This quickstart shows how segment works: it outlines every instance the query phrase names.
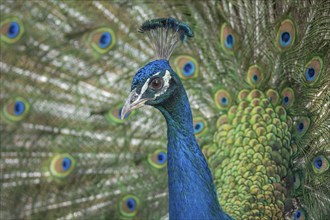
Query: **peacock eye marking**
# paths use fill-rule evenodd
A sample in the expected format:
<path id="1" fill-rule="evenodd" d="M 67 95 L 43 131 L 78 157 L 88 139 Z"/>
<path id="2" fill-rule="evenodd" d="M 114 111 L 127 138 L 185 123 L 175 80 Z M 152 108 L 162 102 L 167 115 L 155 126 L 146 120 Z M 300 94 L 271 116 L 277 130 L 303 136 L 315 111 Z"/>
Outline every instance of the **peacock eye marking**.
<path id="1" fill-rule="evenodd" d="M 62 162 L 62 167 L 63 171 L 67 171 L 71 166 L 71 160 L 69 158 L 65 157 Z"/>
<path id="2" fill-rule="evenodd" d="M 309 67 L 306 71 L 306 76 L 307 80 L 312 81 L 310 80 L 314 80 L 316 74 L 315 73 L 315 69 L 313 67 Z"/>
<path id="3" fill-rule="evenodd" d="M 166 162 L 166 153 L 162 152 L 159 152 L 158 156 L 157 154 L 157 160 L 159 164 L 162 164 Z"/>
<path id="4" fill-rule="evenodd" d="M 298 130 L 301 131 L 303 130 L 304 126 L 304 124 L 302 122 L 298 124 Z"/>
<path id="5" fill-rule="evenodd" d="M 225 44 L 227 48 L 232 49 L 234 45 L 234 36 L 232 34 L 228 34 L 226 38 Z"/>
<path id="6" fill-rule="evenodd" d="M 11 22 L 7 32 L 7 36 L 10 38 L 14 38 L 19 34 L 20 28 L 18 23 L 16 22 Z"/>
<path id="7" fill-rule="evenodd" d="M 320 169 L 321 168 L 323 163 L 321 158 L 319 157 L 314 161 L 316 162 L 314 162 L 317 169 Z"/>
<path id="8" fill-rule="evenodd" d="M 127 203 L 127 207 L 128 207 L 130 211 L 134 211 L 135 207 L 135 201 L 134 200 L 130 198 L 129 200 L 128 198 L 126 205 Z"/>
<path id="9" fill-rule="evenodd" d="M 284 43 L 288 43 L 290 39 L 291 38 L 290 33 L 287 32 L 283 32 L 281 35 L 281 39 Z"/>
<path id="10" fill-rule="evenodd" d="M 226 97 L 223 97 L 221 100 L 221 102 L 223 105 L 227 105 L 228 101 Z"/>
<path id="11" fill-rule="evenodd" d="M 163 79 L 159 78 L 154 78 L 156 79 L 153 79 L 149 85 L 149 87 L 155 90 L 159 90 L 163 88 L 164 83 Z"/>
<path id="12" fill-rule="evenodd" d="M 285 105 L 286 104 L 287 104 L 289 100 L 290 99 L 286 96 L 286 98 L 285 96 L 283 100 Z"/>
<path id="13" fill-rule="evenodd" d="M 23 114 L 25 109 L 25 106 L 23 102 L 21 101 L 17 101 L 15 102 L 14 111 L 15 115 L 16 115 L 18 116 Z"/>
<path id="14" fill-rule="evenodd" d="M 112 39 L 111 36 L 109 32 L 105 32 L 101 34 L 99 41 L 99 46 L 103 49 L 107 47 L 111 44 Z"/>

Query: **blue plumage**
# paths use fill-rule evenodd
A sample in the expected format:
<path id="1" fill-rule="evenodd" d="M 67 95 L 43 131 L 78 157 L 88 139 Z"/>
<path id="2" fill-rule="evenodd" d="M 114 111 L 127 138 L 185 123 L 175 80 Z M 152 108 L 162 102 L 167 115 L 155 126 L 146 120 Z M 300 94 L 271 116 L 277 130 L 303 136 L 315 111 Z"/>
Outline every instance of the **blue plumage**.
<path id="1" fill-rule="evenodd" d="M 132 82 L 132 85 L 131 90 L 132 90 L 136 88 L 138 93 L 140 88 L 138 86 L 143 82 L 144 82 L 154 74 L 161 71 L 166 69 L 170 69 L 169 63 L 165 60 L 158 60 L 151 62 L 140 69 L 139 69 L 134 78 Z"/>
<path id="2" fill-rule="evenodd" d="M 169 205 L 169 215 L 171 219 L 231 219 L 221 209 L 215 189 L 211 173 L 205 158 L 198 145 L 195 136 L 196 129 L 193 125 L 193 120 L 192 113 L 187 95 L 179 76 L 172 69 L 167 59 L 161 59 L 150 62 L 140 69 L 136 74 L 133 80 L 130 94 L 120 115 L 124 115 L 131 110 L 143 106 L 144 104 L 153 106 L 159 110 L 163 115 L 167 123 L 168 149 L 167 155 L 168 171 Z M 149 31 L 153 31 L 158 28 L 165 29 L 166 37 L 169 29 L 174 31 L 175 42 L 182 40 L 182 36 L 193 36 L 191 29 L 186 25 L 172 18 L 166 19 L 157 19 L 145 22 L 140 29 L 141 32 Z M 192 62 L 190 65 L 183 68 L 184 75 L 189 75 L 191 71 L 194 71 L 194 65 Z M 165 48 L 160 47 L 156 47 L 161 50 Z M 166 53 L 166 57 L 172 53 Z M 177 32 L 181 33 L 179 35 L 175 34 Z"/>
<path id="3" fill-rule="evenodd" d="M 179 77 L 171 68 L 167 60 L 156 60 L 141 68 L 136 74 L 132 83 L 132 93 L 126 103 L 122 114 L 126 113 L 125 111 L 135 108 L 135 106 L 141 107 L 140 102 L 156 107 L 163 115 L 167 123 L 168 149 L 168 171 L 169 203 L 169 214 L 171 219 L 230 219 L 222 210 L 219 203 L 213 182 L 211 173 L 209 169 L 206 161 L 195 139 L 192 114 L 188 98 L 184 88 Z M 153 82 L 156 80 L 160 82 L 163 81 L 163 87 L 158 89 L 153 88 Z"/>
<path id="4" fill-rule="evenodd" d="M 168 131 L 168 175 L 169 181 L 170 209 L 170 219 L 225 219 L 225 215 L 221 210 L 214 187 L 211 174 L 206 161 L 195 139 L 190 107 L 186 93 L 182 84 L 172 98 L 168 99 L 160 105 L 156 106 L 162 113 L 167 121 Z"/>

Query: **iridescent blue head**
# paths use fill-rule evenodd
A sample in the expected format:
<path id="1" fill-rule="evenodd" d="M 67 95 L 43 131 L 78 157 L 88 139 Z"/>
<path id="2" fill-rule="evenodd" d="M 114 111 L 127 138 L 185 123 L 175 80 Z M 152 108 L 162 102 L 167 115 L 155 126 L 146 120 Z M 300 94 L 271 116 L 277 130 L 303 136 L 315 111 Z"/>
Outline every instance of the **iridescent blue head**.
<path id="1" fill-rule="evenodd" d="M 187 37 L 193 37 L 193 32 L 187 25 L 173 18 L 160 18 L 147 21 L 143 23 L 139 30 L 141 32 L 152 32 L 150 40 L 156 49 L 158 59 L 149 63 L 140 69 L 136 74 L 133 80 L 130 94 L 122 110 L 122 116 L 134 109 L 136 109 L 145 105 L 160 105 L 166 101 L 182 84 L 177 74 L 172 69 L 169 64 L 168 60 L 174 49 L 179 41 L 184 42 Z M 159 44 L 160 38 L 165 42 Z M 157 41 L 154 36 L 158 36 Z"/>
<path id="2" fill-rule="evenodd" d="M 172 69 L 169 64 L 167 60 L 156 60 L 149 63 L 138 71 L 135 76 L 132 83 L 131 92 L 123 107 L 121 115 L 124 115 L 134 109 L 140 108 L 144 105 L 153 105 L 151 106 L 161 105 L 174 94 L 177 89 L 182 86 L 180 79 L 176 73 Z"/>

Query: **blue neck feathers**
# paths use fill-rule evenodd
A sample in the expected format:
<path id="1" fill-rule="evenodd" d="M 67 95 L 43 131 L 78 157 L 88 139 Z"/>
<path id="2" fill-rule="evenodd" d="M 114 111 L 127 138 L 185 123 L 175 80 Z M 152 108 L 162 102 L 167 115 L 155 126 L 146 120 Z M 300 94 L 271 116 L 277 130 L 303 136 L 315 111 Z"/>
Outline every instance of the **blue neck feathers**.
<path id="1" fill-rule="evenodd" d="M 161 111 L 167 121 L 168 133 L 168 176 L 169 198 L 169 211 L 170 219 L 230 219 L 222 210 L 219 204 L 212 177 L 206 161 L 196 141 L 194 134 L 192 115 L 187 95 L 182 85 L 180 85 L 175 93 L 163 103 L 154 107 Z"/>

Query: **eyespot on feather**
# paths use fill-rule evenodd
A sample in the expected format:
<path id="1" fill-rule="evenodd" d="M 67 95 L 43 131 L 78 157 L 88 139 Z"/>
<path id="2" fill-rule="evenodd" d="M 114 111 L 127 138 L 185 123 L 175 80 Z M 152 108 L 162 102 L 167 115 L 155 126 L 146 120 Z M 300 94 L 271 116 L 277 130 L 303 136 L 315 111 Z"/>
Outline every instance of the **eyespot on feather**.
<path id="1" fill-rule="evenodd" d="M 281 93 L 282 101 L 282 105 L 286 108 L 290 108 L 293 104 L 295 100 L 295 97 L 294 92 L 291 88 L 287 87 L 283 89 Z"/>
<path id="2" fill-rule="evenodd" d="M 223 89 L 221 89 L 217 91 L 214 96 L 214 100 L 217 107 L 222 110 L 224 109 L 228 109 L 231 105 L 232 101 L 230 94 L 225 90 Z"/>
<path id="3" fill-rule="evenodd" d="M 295 26 L 292 20 L 288 19 L 282 21 L 280 25 L 279 29 L 277 33 L 276 40 L 278 47 L 280 50 L 284 50 L 288 49 L 294 44 L 296 36 L 296 33 Z"/>
<path id="4" fill-rule="evenodd" d="M 204 119 L 200 117 L 197 117 L 193 119 L 193 125 L 195 137 L 196 136 L 198 137 L 201 136 L 207 132 L 208 128 L 206 121 Z"/>
<path id="5" fill-rule="evenodd" d="M 155 168 L 160 169 L 165 167 L 167 163 L 167 151 L 163 149 L 157 149 L 152 153 L 148 155 L 148 161 L 151 166 Z"/>
<path id="6" fill-rule="evenodd" d="M 220 33 L 220 43 L 221 47 L 225 52 L 230 54 L 234 52 L 237 49 L 239 40 L 238 37 L 238 36 L 229 25 L 230 24 L 225 23 L 221 26 Z"/>
<path id="7" fill-rule="evenodd" d="M 302 177 L 300 173 L 298 172 L 297 172 L 293 174 L 293 187 L 294 191 L 299 191 L 301 189 L 302 183 Z"/>
<path id="8" fill-rule="evenodd" d="M 319 174 L 321 174 L 327 171 L 328 169 L 329 171 L 329 160 L 323 155 L 319 155 L 315 157 L 314 158 L 312 161 L 312 168 L 314 172 L 314 173 Z"/>
<path id="9" fill-rule="evenodd" d="M 119 204 L 120 213 L 124 216 L 127 217 L 132 217 L 136 216 L 137 213 L 140 205 L 140 201 L 139 200 L 136 196 L 132 195 L 125 195 L 121 200 Z"/>
<path id="10" fill-rule="evenodd" d="M 193 57 L 186 55 L 182 55 L 175 58 L 174 62 L 177 74 L 178 74 L 180 78 L 184 80 L 189 79 L 197 78 L 199 74 L 199 69 L 198 62 Z"/>
<path id="11" fill-rule="evenodd" d="M 30 108 L 30 106 L 29 102 L 22 97 L 15 97 L 10 99 L 4 104 L 4 105 L 2 109 L 1 116 L 2 120 L 3 118 L 5 122 L 9 123 L 13 123 L 21 121 L 26 117 L 29 112 Z"/>
<path id="12" fill-rule="evenodd" d="M 293 215 L 293 219 L 296 220 L 303 220 L 307 219 L 306 217 L 306 213 L 304 209 L 300 208 L 298 209 L 295 211 L 294 211 Z"/>
<path id="13" fill-rule="evenodd" d="M 71 155 L 67 154 L 58 154 L 53 157 L 50 164 L 50 172 L 54 177 L 63 178 L 67 177 L 74 169 L 76 164 L 75 160 Z"/>
<path id="14" fill-rule="evenodd" d="M 255 65 L 254 65 L 250 67 L 247 74 L 247 80 L 250 85 L 254 88 L 258 88 L 264 81 L 265 80 L 265 76 L 263 72 L 261 70 L 259 66 Z"/>
<path id="15" fill-rule="evenodd" d="M 304 136 L 308 129 L 310 125 L 310 119 L 307 117 L 301 117 L 296 120 L 294 125 L 295 131 L 294 131 L 296 136 L 299 137 L 300 137 Z"/>
<path id="16" fill-rule="evenodd" d="M 5 19 L 2 23 L 1 21 L 0 30 L 1 35 L 0 36 L 0 40 L 6 43 L 11 44 L 15 43 L 20 40 L 24 32 L 24 26 L 22 22 L 17 18 L 13 17 L 15 18 L 11 18 Z"/>
<path id="17" fill-rule="evenodd" d="M 319 78 L 322 73 L 323 67 L 323 60 L 319 57 L 315 57 L 309 61 L 306 65 L 304 71 L 304 76 L 305 80 L 309 85 L 313 85 Z"/>
<path id="18" fill-rule="evenodd" d="M 273 89 L 269 89 L 266 93 L 266 95 L 268 99 L 274 107 L 275 106 L 279 104 L 279 102 L 280 98 L 278 93 L 274 90 Z"/>
<path id="19" fill-rule="evenodd" d="M 90 33 L 90 34 L 88 37 L 88 42 L 93 49 L 97 52 L 101 54 L 105 54 L 106 53 L 112 49 L 116 43 L 116 38 L 115 33 L 111 28 L 103 27 L 104 28 L 99 28 Z"/>

